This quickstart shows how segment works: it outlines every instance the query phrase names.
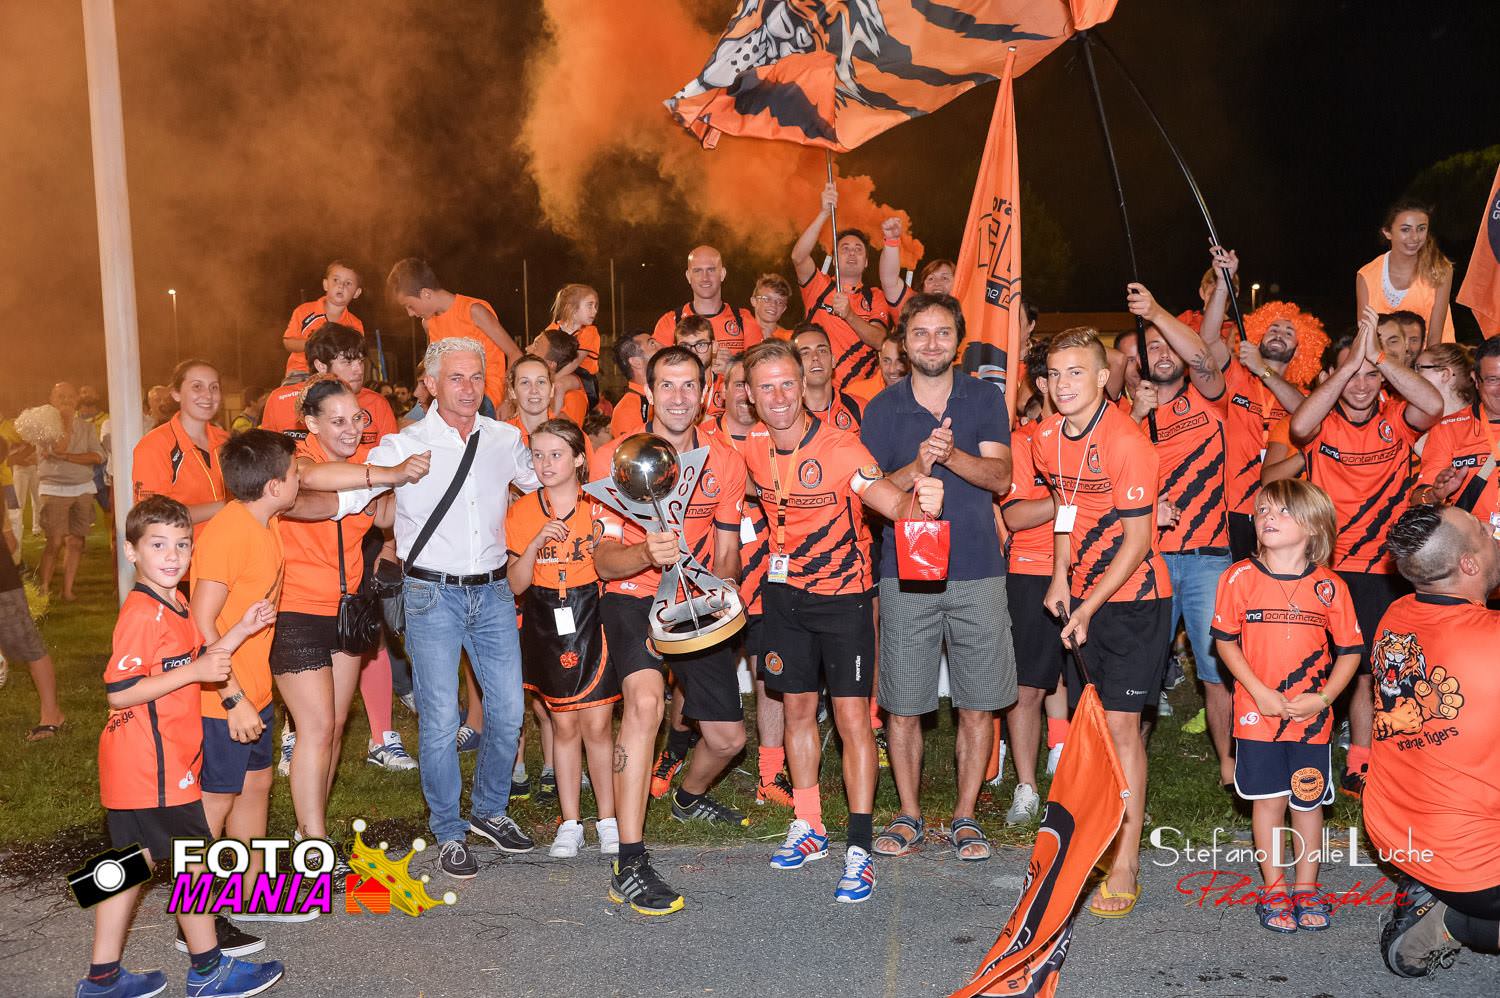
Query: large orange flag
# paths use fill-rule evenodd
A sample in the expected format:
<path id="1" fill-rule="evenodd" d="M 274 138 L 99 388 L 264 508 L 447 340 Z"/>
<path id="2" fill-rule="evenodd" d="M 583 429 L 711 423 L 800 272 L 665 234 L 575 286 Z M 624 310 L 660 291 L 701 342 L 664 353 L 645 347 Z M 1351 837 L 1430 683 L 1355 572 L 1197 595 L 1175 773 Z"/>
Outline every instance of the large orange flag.
<path id="1" fill-rule="evenodd" d="M 1484 336 L 1488 338 L 1500 334 L 1500 167 L 1497 167 L 1496 177 L 1486 206 L 1464 282 L 1457 295 L 1457 301 L 1469 307 L 1475 317 Z"/>
<path id="2" fill-rule="evenodd" d="M 1019 363 L 1020 341 L 1021 249 L 1020 189 L 1012 70 L 1016 55 L 1013 51 L 1004 66 L 957 263 L 953 292 L 962 307 L 967 329 L 962 361 L 963 369 L 1003 388 L 1011 417 L 1015 417 L 1016 393 L 1008 382 L 1008 371 Z"/>
<path id="3" fill-rule="evenodd" d="M 952 994 L 951 998 L 990 998 L 994 996 L 1052 996 L 1055 992 L 1059 973 L 1071 939 L 1072 916 L 1092 870 L 1116 836 L 1124 814 L 1126 784 L 1094 686 L 1087 685 L 1076 710 L 1028 866 L 1020 900 L 970 982 Z"/>

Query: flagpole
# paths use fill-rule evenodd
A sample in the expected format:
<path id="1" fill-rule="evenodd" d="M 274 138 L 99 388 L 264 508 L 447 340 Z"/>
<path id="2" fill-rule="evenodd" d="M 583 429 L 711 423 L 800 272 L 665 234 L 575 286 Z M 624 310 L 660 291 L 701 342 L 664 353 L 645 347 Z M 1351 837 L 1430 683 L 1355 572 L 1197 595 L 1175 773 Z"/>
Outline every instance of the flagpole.
<path id="1" fill-rule="evenodd" d="M 838 227 L 836 213 L 836 206 L 830 208 L 830 221 L 832 229 L 831 245 L 833 266 L 835 279 L 835 289 L 838 293 L 842 293 L 842 286 L 841 273 L 838 260 Z M 825 149 L 826 158 L 827 180 L 829 184 L 834 184 L 833 158 L 831 149 Z"/>

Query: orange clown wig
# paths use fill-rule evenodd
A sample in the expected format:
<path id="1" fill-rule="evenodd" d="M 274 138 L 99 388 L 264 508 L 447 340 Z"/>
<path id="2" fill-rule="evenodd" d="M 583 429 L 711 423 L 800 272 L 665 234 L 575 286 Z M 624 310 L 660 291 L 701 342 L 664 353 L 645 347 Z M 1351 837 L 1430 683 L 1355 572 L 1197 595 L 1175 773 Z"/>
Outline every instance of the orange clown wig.
<path id="1" fill-rule="evenodd" d="M 1258 345 L 1269 327 L 1279 321 L 1287 321 L 1294 327 L 1297 344 L 1295 354 L 1287 366 L 1284 377 L 1287 381 L 1305 390 L 1311 385 L 1321 369 L 1322 353 L 1331 342 L 1321 320 L 1290 302 L 1272 301 L 1261 306 L 1245 317 L 1246 336 L 1252 342 Z M 1177 318 L 1196 332 L 1200 332 L 1203 318 L 1202 311 L 1184 311 Z M 1232 320 L 1226 319 L 1223 324 L 1223 336 L 1233 352 L 1236 348 L 1236 329 Z"/>

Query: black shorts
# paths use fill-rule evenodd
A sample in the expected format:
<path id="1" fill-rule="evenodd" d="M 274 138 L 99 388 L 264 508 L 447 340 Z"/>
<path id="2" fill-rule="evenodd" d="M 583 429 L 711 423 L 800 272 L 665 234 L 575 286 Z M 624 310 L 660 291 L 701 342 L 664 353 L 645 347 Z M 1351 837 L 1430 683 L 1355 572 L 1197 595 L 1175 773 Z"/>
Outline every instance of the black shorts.
<path id="1" fill-rule="evenodd" d="M 172 839 L 189 837 L 212 840 L 201 801 L 192 801 L 182 805 L 138 809 L 106 809 L 106 822 L 112 846 L 118 849 L 137 844 L 149 850 L 153 863 L 170 861 Z"/>
<path id="2" fill-rule="evenodd" d="M 1248 800 L 1287 797 L 1289 806 L 1295 810 L 1313 811 L 1333 802 L 1335 794 L 1331 776 L 1331 756 L 1329 743 L 1313 744 L 1299 742 L 1265 741 L 1235 738 L 1235 789 L 1239 797 Z"/>
<path id="3" fill-rule="evenodd" d="M 638 672 L 669 670 L 684 694 L 683 716 L 693 721 L 730 722 L 743 720 L 734 642 L 726 641 L 692 654 L 657 657 L 647 646 L 652 598 L 606 592 L 600 600 L 600 615 L 609 658 L 622 689 L 628 677 Z"/>
<path id="4" fill-rule="evenodd" d="M 1171 597 L 1127 602 L 1108 602 L 1089 621 L 1087 639 L 1081 650 L 1084 667 L 1098 691 L 1102 706 L 1107 710 L 1138 713 L 1157 702 L 1171 648 Z M 1068 654 L 1066 677 L 1070 708 L 1076 707 L 1084 688 L 1084 678 L 1079 672 L 1075 656 Z M 1071 604 L 1076 607 L 1081 601 L 1074 599 Z"/>
<path id="5" fill-rule="evenodd" d="M 785 584 L 766 584 L 763 593 L 763 640 L 762 672 L 768 689 L 783 693 L 816 693 L 826 685 L 829 696 L 869 698 L 872 694 L 876 659 L 876 641 L 872 596 L 868 593 L 828 595 L 809 593 Z"/>
<path id="6" fill-rule="evenodd" d="M 337 617 L 285 611 L 277 614 L 273 640 L 269 655 L 269 666 L 273 676 L 332 667 L 332 653 L 339 650 Z"/>
<path id="7" fill-rule="evenodd" d="M 764 636 L 764 614 L 747 615 L 746 624 L 743 630 L 743 653 L 746 659 L 754 662 L 756 670 L 755 678 L 764 679 L 761 662 Z"/>
<path id="8" fill-rule="evenodd" d="M 1044 599 L 1051 582 L 1051 576 L 1012 574 L 1007 575 L 1007 597 L 1014 648 L 1018 684 L 1049 691 L 1053 691 L 1062 675 L 1066 653 L 1060 639 L 1061 623 L 1045 610 Z"/>
<path id="9" fill-rule="evenodd" d="M 273 760 L 273 732 L 275 716 L 274 701 L 258 712 L 264 728 L 256 741 L 247 744 L 236 741 L 230 735 L 226 718 L 202 717 L 203 733 L 203 760 L 199 784 L 205 793 L 241 794 L 247 773 L 268 769 Z"/>
<path id="10" fill-rule="evenodd" d="M 1369 653 L 1379 621 L 1393 602 L 1412 591 L 1410 584 L 1398 574 L 1348 572 L 1340 571 L 1338 575 L 1347 585 L 1360 630 L 1363 644 L 1358 673 L 1368 675 L 1371 671 Z"/>
<path id="11" fill-rule="evenodd" d="M 521 596 L 522 620 L 520 634 L 523 668 L 523 685 L 541 697 L 550 711 L 566 711 L 612 703 L 620 699 L 619 684 L 604 648 L 604 640 L 599 621 L 600 592 L 597 586 L 576 587 L 568 590 L 565 598 L 560 598 L 557 590 L 533 585 Z M 557 611 L 565 607 L 570 611 L 574 628 L 569 635 L 558 634 Z"/>
<path id="12" fill-rule="evenodd" d="M 1253 557 L 1258 550 L 1258 540 L 1255 530 L 1252 514 L 1230 512 L 1227 517 L 1230 554 L 1233 561 L 1236 562 Z"/>

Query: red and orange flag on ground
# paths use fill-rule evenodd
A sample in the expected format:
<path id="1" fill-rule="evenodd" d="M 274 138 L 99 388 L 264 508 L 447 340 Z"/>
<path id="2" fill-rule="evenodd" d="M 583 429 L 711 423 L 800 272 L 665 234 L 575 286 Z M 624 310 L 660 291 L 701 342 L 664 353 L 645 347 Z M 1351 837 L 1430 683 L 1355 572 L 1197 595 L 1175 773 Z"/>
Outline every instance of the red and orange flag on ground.
<path id="1" fill-rule="evenodd" d="M 1496 177 L 1486 205 L 1465 279 L 1456 297 L 1458 302 L 1470 308 L 1485 338 L 1500 335 L 1500 167 L 1497 167 Z"/>
<path id="2" fill-rule="evenodd" d="M 677 120 L 711 148 L 721 134 L 782 140 L 844 152 L 911 118 L 930 113 L 975 86 L 999 78 L 1010 45 L 1016 47 L 1015 76 L 1025 72 L 1075 33 L 1109 18 L 1117 0 L 840 0 L 744 0 L 700 73 L 665 104 Z"/>
<path id="3" fill-rule="evenodd" d="M 1094 867 L 1116 836 L 1124 814 L 1126 784 L 1094 686 L 1087 685 L 1076 710 L 1027 869 L 1020 900 L 970 982 L 952 994 L 951 998 L 993 998 L 997 996 L 1050 996 L 1055 993 L 1059 973 L 1071 939 L 1073 913 Z"/>

